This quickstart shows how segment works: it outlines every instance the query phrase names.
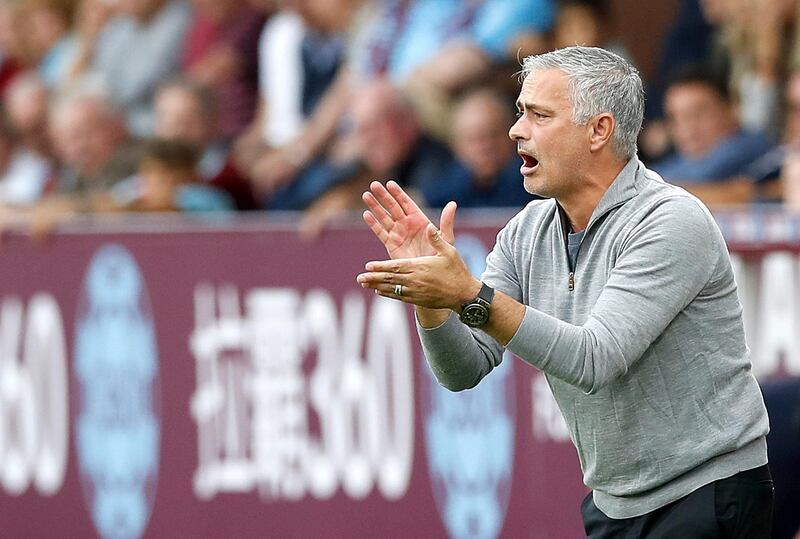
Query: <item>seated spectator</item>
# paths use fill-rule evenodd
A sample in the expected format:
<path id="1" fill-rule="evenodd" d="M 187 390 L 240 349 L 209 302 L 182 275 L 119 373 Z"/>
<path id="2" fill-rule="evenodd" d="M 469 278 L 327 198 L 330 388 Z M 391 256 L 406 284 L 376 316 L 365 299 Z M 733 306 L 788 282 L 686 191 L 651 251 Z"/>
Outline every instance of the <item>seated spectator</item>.
<path id="1" fill-rule="evenodd" d="M 748 201 L 753 193 L 753 183 L 739 179 L 747 167 L 771 148 L 769 140 L 761 134 L 744 132 L 740 128 L 725 84 L 708 75 L 701 69 L 691 68 L 676 76 L 667 87 L 665 94 L 665 106 L 669 131 L 675 146 L 675 155 L 653 165 L 653 169 L 669 181 L 683 186 L 710 204 Z"/>
<path id="2" fill-rule="evenodd" d="M 12 82 L 4 95 L 4 99 L 10 121 L 20 137 L 22 145 L 30 151 L 45 159 L 54 160 L 54 155 L 52 145 L 48 131 L 49 120 L 50 92 L 44 80 L 32 71 L 28 71 L 15 78 Z"/>
<path id="3" fill-rule="evenodd" d="M 79 35 L 78 56 L 73 71 L 73 75 L 82 74 L 97 78 L 105 85 L 114 101 L 125 109 L 128 129 L 137 136 L 144 136 L 152 133 L 153 123 L 151 103 L 155 90 L 162 81 L 179 71 L 181 48 L 188 26 L 190 14 L 189 6 L 181 0 L 119 0 L 113 3 L 102 0 L 83 0 L 79 22 Z"/>
<path id="4" fill-rule="evenodd" d="M 451 137 L 451 147 L 458 160 L 439 180 L 427 184 L 422 191 L 428 206 L 442 207 L 451 200 L 455 200 L 460 208 L 491 207 L 510 207 L 519 209 L 536 197 L 525 191 L 520 170 L 521 162 L 513 142 L 508 138 L 508 129 L 515 119 L 508 105 L 509 99 L 490 88 L 479 88 L 469 92 L 457 102 L 453 115 L 453 129 Z"/>
<path id="5" fill-rule="evenodd" d="M 376 179 L 396 179 L 407 191 L 424 193 L 445 175 L 454 161 L 447 147 L 425 134 L 416 115 L 416 110 L 404 94 L 384 79 L 379 79 L 367 85 L 355 95 L 351 109 L 358 152 L 358 159 L 345 166 L 332 169 L 326 177 L 326 187 L 334 186 L 310 207 L 304 226 L 307 231 L 312 234 L 321 229 L 328 220 L 346 211 L 360 206 L 360 196 L 370 181 Z"/>
<path id="6" fill-rule="evenodd" d="M 258 39 L 265 20 L 264 15 L 245 0 L 192 0 L 194 14 L 190 28 L 182 47 L 182 70 L 192 80 L 213 88 L 218 97 L 218 111 L 219 135 L 229 143 L 248 126 L 256 112 L 258 80 Z"/>
<path id="7" fill-rule="evenodd" d="M 19 5 L 15 2 L 3 0 L 0 4 L 0 93 L 4 92 L 13 78 L 19 73 L 26 61 L 25 47 L 19 30 L 20 22 L 20 12 Z"/>
<path id="8" fill-rule="evenodd" d="M 784 108 L 783 144 L 769 152 L 749 167 L 745 174 L 758 183 L 758 200 L 771 202 L 782 201 L 787 209 L 794 211 L 800 211 L 800 70 L 795 70 L 789 76 L 784 92 L 785 103 Z"/>
<path id="9" fill-rule="evenodd" d="M 92 192 L 105 190 L 115 183 L 132 175 L 138 166 L 139 150 L 135 142 L 131 140 L 125 128 L 125 115 L 113 104 L 108 96 L 92 88 L 79 88 L 73 93 L 65 95 L 56 101 L 51 112 L 50 129 L 55 151 L 62 167 L 58 180 L 57 193 L 64 195 L 82 195 Z"/>
<path id="10" fill-rule="evenodd" d="M 593 46 L 600 47 L 610 50 L 629 59 L 630 55 L 621 42 L 616 41 L 611 33 L 610 24 L 611 18 L 606 0 L 562 0 L 559 4 L 553 36 L 553 48 L 562 48 L 577 45 Z"/>
<path id="11" fill-rule="evenodd" d="M 18 207 L 30 207 L 40 199 L 49 171 L 48 163 L 40 160 L 17 145 L 18 135 L 4 113 L 0 111 L 0 205 L 5 211 L 9 206 Z"/>
<path id="12" fill-rule="evenodd" d="M 14 148 L 9 162 L 3 173 L 0 201 L 6 204 L 26 206 L 36 203 L 44 194 L 46 189 L 51 188 L 55 173 L 54 157 L 47 132 L 48 120 L 49 93 L 47 88 L 39 77 L 30 71 L 14 78 L 5 94 L 6 111 L 8 118 L 3 121 L 9 124 L 6 133 L 13 133 L 14 141 Z"/>
<path id="13" fill-rule="evenodd" d="M 184 141 L 196 146 L 201 153 L 198 163 L 198 176 L 204 183 L 227 192 L 235 202 L 239 210 L 251 210 L 257 208 L 249 180 L 241 174 L 228 149 L 219 139 L 216 127 L 216 100 L 212 91 L 201 85 L 184 78 L 179 78 L 162 85 L 157 92 L 154 101 L 156 123 L 155 128 L 155 135 L 163 139 Z"/>
<path id="14" fill-rule="evenodd" d="M 368 3 L 354 17 L 345 64 L 312 116 L 304 124 L 300 133 L 271 156 L 258 173 L 252 174 L 257 180 L 269 185 L 290 183 L 302 168 L 333 145 L 335 155 L 346 154 L 353 148 L 337 129 L 346 123 L 347 107 L 360 87 L 372 80 L 383 77 L 404 88 L 409 99 L 413 99 L 417 115 L 427 131 L 445 138 L 449 127 L 448 112 L 451 95 L 475 81 L 491 76 L 493 66 L 515 60 L 522 47 L 527 55 L 545 49 L 544 33 L 552 26 L 555 4 L 552 0 L 488 0 L 480 2 L 469 0 L 388 0 Z"/>
<path id="15" fill-rule="evenodd" d="M 225 211 L 234 209 L 232 201 L 224 192 L 200 182 L 196 172 L 200 155 L 193 144 L 178 140 L 150 139 L 143 146 L 142 158 L 136 178 L 131 185 L 119 186 L 113 190 L 116 202 L 120 205 L 120 209 L 131 211 L 158 212 L 202 212 Z"/>
<path id="16" fill-rule="evenodd" d="M 311 154 L 305 156 L 306 145 L 288 146 L 300 133 L 305 123 L 318 107 L 321 99 L 337 75 L 343 60 L 345 45 L 345 33 L 356 9 L 362 2 L 357 0 L 294 0 L 286 3 L 294 9 L 284 9 L 270 18 L 262 30 L 259 46 L 259 90 L 260 94 L 258 114 L 246 133 L 236 142 L 239 159 L 251 172 L 253 176 L 266 183 L 280 183 L 293 177 L 310 161 Z"/>
<path id="17" fill-rule="evenodd" d="M 72 29 L 76 18 L 76 0 L 24 0 L 22 4 L 22 36 L 31 62 L 36 68 L 40 76 L 48 87 L 55 88 L 67 83 L 78 53 L 78 39 Z"/>

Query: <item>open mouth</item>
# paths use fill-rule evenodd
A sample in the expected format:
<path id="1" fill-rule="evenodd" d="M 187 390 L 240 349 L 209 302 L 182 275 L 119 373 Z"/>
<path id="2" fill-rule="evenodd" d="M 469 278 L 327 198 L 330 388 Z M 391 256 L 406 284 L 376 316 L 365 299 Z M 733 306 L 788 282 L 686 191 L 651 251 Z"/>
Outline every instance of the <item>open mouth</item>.
<path id="1" fill-rule="evenodd" d="M 535 171 L 539 164 L 539 160 L 527 153 L 520 150 L 518 153 L 524 162 L 520 168 L 520 172 L 524 175 L 529 174 Z"/>

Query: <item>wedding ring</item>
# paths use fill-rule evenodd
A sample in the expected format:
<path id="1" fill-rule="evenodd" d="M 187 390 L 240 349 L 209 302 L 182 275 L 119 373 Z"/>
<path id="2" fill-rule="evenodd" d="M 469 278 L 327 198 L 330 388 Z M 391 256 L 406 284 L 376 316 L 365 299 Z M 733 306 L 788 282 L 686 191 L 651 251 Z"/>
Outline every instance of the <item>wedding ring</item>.
<path id="1" fill-rule="evenodd" d="M 403 294 L 403 286 L 400 284 L 396 284 L 394 288 L 394 294 L 398 296 L 402 296 Z"/>

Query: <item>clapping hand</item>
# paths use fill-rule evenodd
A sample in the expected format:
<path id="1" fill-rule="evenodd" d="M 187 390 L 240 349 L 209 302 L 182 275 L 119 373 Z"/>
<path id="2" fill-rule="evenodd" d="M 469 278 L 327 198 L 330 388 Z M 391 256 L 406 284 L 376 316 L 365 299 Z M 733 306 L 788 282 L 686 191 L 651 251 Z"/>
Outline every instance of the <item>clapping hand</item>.
<path id="1" fill-rule="evenodd" d="M 369 192 L 365 192 L 362 197 L 369 209 L 363 213 L 364 220 L 376 236 L 383 244 L 392 259 L 434 255 L 436 251 L 430 243 L 426 231 L 431 222 L 414 201 L 396 182 L 390 181 L 384 186 L 377 181 L 371 183 Z M 451 201 L 443 209 L 440 220 L 440 229 L 443 239 L 452 245 L 454 241 L 454 223 L 456 203 Z"/>
<path id="2" fill-rule="evenodd" d="M 398 184 L 390 181 L 385 187 L 378 182 L 373 182 L 362 198 L 369 208 L 364 214 L 364 220 L 386 248 L 391 260 L 367 262 L 366 271 L 356 278 L 362 287 L 374 289 L 377 294 L 417 305 L 425 308 L 459 310 L 462 304 L 476 295 L 481 283 L 472 276 L 453 245 L 454 239 L 453 229 L 456 206 L 455 202 L 449 202 L 443 210 L 440 222 L 441 230 L 437 229 Z"/>

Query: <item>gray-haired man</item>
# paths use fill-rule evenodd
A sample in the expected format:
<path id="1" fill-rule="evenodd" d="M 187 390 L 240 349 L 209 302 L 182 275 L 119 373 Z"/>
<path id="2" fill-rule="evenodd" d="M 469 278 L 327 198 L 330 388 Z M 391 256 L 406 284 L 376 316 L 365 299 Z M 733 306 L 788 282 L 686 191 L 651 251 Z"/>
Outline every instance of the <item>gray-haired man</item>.
<path id="1" fill-rule="evenodd" d="M 532 202 L 501 230 L 481 282 L 471 276 L 453 246 L 454 202 L 445 207 L 438 231 L 398 185 L 373 183 L 363 197 L 369 208 L 364 219 L 385 246 L 392 260 L 368 263 L 357 281 L 382 295 L 415 304 L 420 336 L 430 367 L 442 385 L 455 391 L 473 387 L 499 363 L 504 347 L 545 373 L 577 447 L 586 483 L 593 491 L 581 508 L 589 537 L 769 537 L 773 487 L 766 464 L 768 420 L 759 388 L 751 373 L 736 287 L 725 243 L 709 212 L 696 198 L 664 182 L 636 159 L 636 138 L 642 122 L 643 90 L 637 71 L 622 58 L 598 48 L 572 47 L 525 59 L 518 120 L 509 132 L 523 160 L 521 170 L 527 190 L 551 199 Z"/>

